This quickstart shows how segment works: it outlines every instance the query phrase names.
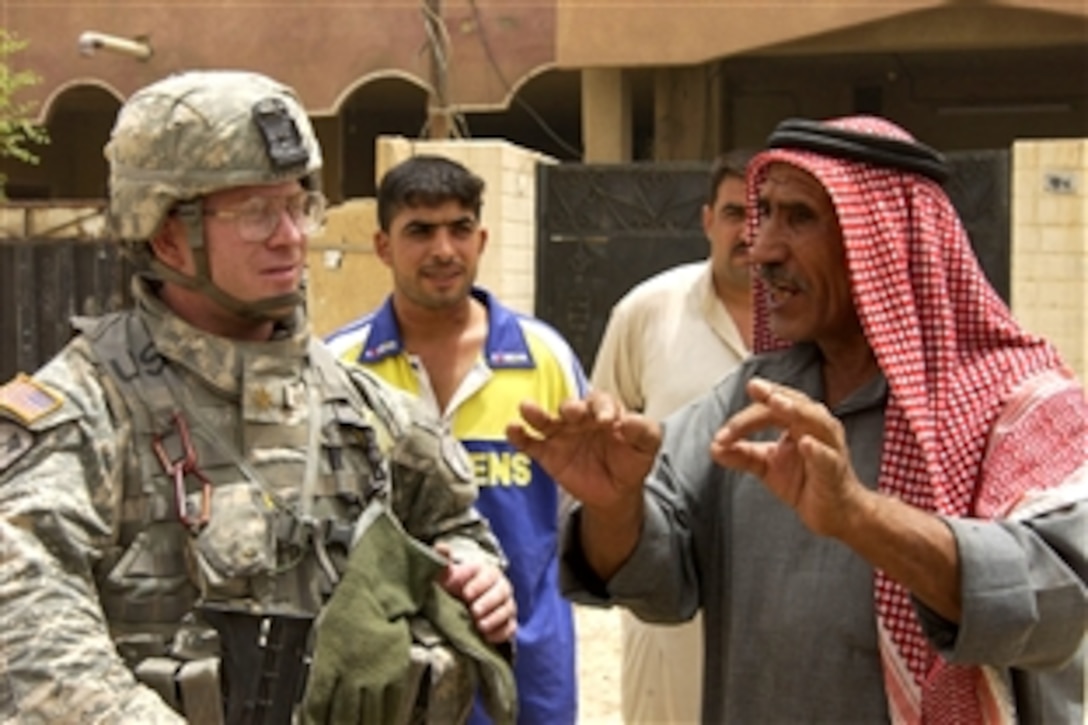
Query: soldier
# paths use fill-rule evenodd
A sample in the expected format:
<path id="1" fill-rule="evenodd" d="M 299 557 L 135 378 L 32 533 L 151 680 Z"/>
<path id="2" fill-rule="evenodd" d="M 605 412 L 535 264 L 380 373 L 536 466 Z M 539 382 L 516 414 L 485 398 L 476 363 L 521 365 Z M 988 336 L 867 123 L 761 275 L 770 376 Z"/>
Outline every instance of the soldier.
<path id="1" fill-rule="evenodd" d="M 478 685 L 499 720 L 511 721 L 514 705 L 512 674 L 495 646 L 514 636 L 516 609 L 497 542 L 472 505 L 476 490 L 463 449 L 415 414 L 409 401 L 364 372 L 343 367 L 310 335 L 302 307 L 306 239 L 323 221 L 320 150 L 309 120 L 292 90 L 266 77 L 246 72 L 210 71 L 177 74 L 135 93 L 121 110 L 106 151 L 110 166 L 109 223 L 136 264 L 134 309 L 76 323 L 80 334 L 33 377 L 20 375 L 0 389 L 0 718 L 50 722 L 211 722 L 327 722 L 402 722 L 411 718 L 464 719 Z"/>

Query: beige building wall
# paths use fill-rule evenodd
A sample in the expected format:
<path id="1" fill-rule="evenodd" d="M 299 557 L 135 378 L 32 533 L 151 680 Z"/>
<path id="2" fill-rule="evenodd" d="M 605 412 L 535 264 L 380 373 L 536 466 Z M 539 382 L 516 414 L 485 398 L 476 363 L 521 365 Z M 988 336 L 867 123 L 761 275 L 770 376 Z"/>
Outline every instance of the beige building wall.
<path id="1" fill-rule="evenodd" d="M 1082 381 L 1088 380 L 1088 139 L 1020 141 L 1013 145 L 1012 275 L 1011 303 L 1014 314 L 1026 328 L 1051 340 Z"/>
<path id="2" fill-rule="evenodd" d="M 380 304 L 392 288 L 389 270 L 373 251 L 373 236 L 377 229 L 376 206 L 374 199 L 355 199 L 330 208 L 323 232 L 311 239 L 308 254 L 308 313 L 314 334 L 323 337 Z"/>
<path id="3" fill-rule="evenodd" d="M 389 168 L 413 155 L 424 153 L 442 155 L 462 163 L 485 180 L 482 222 L 490 236 L 481 262 L 477 281 L 513 309 L 531 315 L 534 309 L 536 264 L 536 169 L 540 163 L 555 163 L 555 159 L 501 140 L 412 140 L 400 137 L 378 137 L 376 153 L 376 178 L 380 179 Z M 373 236 L 377 229 L 376 204 L 373 199 L 359 199 L 331 208 L 324 233 L 312 241 L 309 262 L 309 302 L 312 325 L 317 335 L 324 335 L 377 306 L 392 289 L 390 272 L 373 252 Z"/>

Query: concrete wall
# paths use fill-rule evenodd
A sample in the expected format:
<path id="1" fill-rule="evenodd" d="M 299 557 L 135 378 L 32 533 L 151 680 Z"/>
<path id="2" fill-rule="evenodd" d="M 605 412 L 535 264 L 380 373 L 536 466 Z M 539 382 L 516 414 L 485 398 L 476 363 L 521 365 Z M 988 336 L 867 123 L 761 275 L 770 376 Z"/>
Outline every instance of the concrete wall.
<path id="1" fill-rule="evenodd" d="M 745 53 L 793 53 L 802 46 L 834 52 L 846 46 L 855 51 L 894 49 L 898 51 L 1012 46 L 1035 47 L 1056 42 L 1083 42 L 1083 23 L 1088 14 L 1088 5 L 1072 0 L 898 0 L 885 2 L 846 0 L 815 2 L 768 0 L 730 0 L 642 3 L 625 0 L 556 0 L 556 58 L 560 68 L 669 66 L 695 64 Z"/>
<path id="2" fill-rule="evenodd" d="M 84 0 L 52 0 L 48 1 L 0 0 L 0 25 L 29 43 L 17 57 L 19 67 L 32 69 L 42 78 L 33 95 L 42 101 L 39 121 L 51 112 L 52 102 L 69 87 L 94 84 L 124 99 L 141 86 L 171 73 L 194 68 L 235 68 L 260 70 L 298 89 L 303 102 L 313 116 L 335 115 L 345 97 L 357 86 L 381 77 L 405 77 L 425 87 L 432 81 L 430 43 L 420 3 L 361 0 L 354 2 L 88 2 Z M 555 61 L 555 3 L 470 3 L 464 0 L 445 0 L 441 5 L 445 28 L 439 43 L 445 50 L 447 99 L 461 108 L 505 108 L 511 88 Z M 142 60 L 102 48 L 88 56 L 80 53 L 77 40 L 85 30 L 148 43 L 153 55 Z M 489 56 L 501 62 L 498 73 Z"/>
<path id="3" fill-rule="evenodd" d="M 386 170 L 410 156 L 421 153 L 439 154 L 459 161 L 486 180 L 481 221 L 489 234 L 489 242 L 481 261 L 477 281 L 514 309 L 531 315 L 534 310 L 536 262 L 536 167 L 542 163 L 554 163 L 554 159 L 501 140 L 411 140 L 400 137 L 379 137 L 376 150 L 376 177 L 380 179 Z M 372 242 L 377 226 L 375 201 L 368 199 L 351 201 L 331 209 L 325 231 L 311 242 L 309 298 L 311 320 L 316 334 L 323 335 L 374 308 L 392 289 L 390 272 L 373 253 Z"/>
<path id="4" fill-rule="evenodd" d="M 323 233 L 311 238 L 308 255 L 308 312 L 313 332 L 322 337 L 380 304 L 392 289 L 390 272 L 373 251 L 373 237 L 377 228 L 376 205 L 373 199 L 356 199 L 330 208 Z"/>
<path id="5" fill-rule="evenodd" d="M 775 123 L 792 115 L 819 118 L 863 112 L 888 116 L 930 145 L 945 150 L 1004 148 L 1021 138 L 1080 138 L 1088 124 L 1088 2 L 1076 0 L 901 0 L 895 2 L 739 0 L 632 4 L 629 0 L 541 0 L 537 2 L 440 2 L 449 44 L 444 75 L 430 68 L 430 45 L 418 3 L 364 0 L 348 3 L 281 3 L 269 14 L 266 3 L 175 3 L 0 0 L 0 24 L 31 43 L 12 59 L 16 68 L 36 71 L 42 83 L 21 92 L 19 99 L 35 103 L 53 138 L 36 167 L 0 157 L 12 199 L 99 198 L 107 184 L 101 150 L 119 102 L 137 88 L 168 73 L 188 68 L 235 67 L 262 70 L 296 87 L 317 127 L 326 154 L 325 189 L 334 201 L 373 194 L 374 140 L 380 134 L 422 135 L 431 81 L 444 77 L 452 104 L 474 137 L 501 137 L 567 160 L 607 161 L 708 159 L 722 149 L 761 146 Z M 89 58 L 78 54 L 76 40 L 86 29 L 149 41 L 155 53 L 144 61 L 100 50 Z M 282 53 L 282 29 L 291 28 L 291 53 Z"/>
<path id="6" fill-rule="evenodd" d="M 1088 380 L 1088 139 L 1075 140 L 1021 141 L 1013 145 L 1012 276 L 1011 303 L 1015 316 L 1026 328 L 1051 340 L 1082 381 Z"/>

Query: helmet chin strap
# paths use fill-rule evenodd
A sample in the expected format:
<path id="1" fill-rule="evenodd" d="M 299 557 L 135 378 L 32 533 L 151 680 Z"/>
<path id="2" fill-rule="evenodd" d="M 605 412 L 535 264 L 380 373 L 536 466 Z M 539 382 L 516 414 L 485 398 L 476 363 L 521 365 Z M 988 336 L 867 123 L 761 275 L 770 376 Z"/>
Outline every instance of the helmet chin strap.
<path id="1" fill-rule="evenodd" d="M 183 224 L 186 241 L 193 253 L 196 269 L 195 275 L 186 275 L 164 264 L 152 255 L 150 266 L 152 271 L 158 278 L 201 293 L 232 313 L 248 319 L 277 321 L 289 317 L 294 309 L 305 303 L 305 296 L 301 289 L 288 293 L 253 301 L 244 301 L 224 291 L 213 282 L 204 237 L 202 200 L 194 200 L 177 205 L 177 216 Z"/>

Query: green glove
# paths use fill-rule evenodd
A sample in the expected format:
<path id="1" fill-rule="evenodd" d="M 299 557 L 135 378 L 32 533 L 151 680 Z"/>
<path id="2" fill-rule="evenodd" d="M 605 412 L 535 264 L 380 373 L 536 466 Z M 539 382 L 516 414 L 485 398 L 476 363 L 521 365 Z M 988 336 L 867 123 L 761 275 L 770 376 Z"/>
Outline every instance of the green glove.
<path id="1" fill-rule="evenodd" d="M 435 576 L 445 564 L 438 555 L 419 556 L 424 549 L 406 546 L 407 536 L 389 513 L 382 509 L 368 525 L 350 555 L 344 575 L 317 621 L 313 660 L 302 705 L 302 721 L 307 725 L 408 722 L 418 684 L 409 673 L 411 637 L 407 620 L 429 593 Z"/>
<path id="2" fill-rule="evenodd" d="M 515 722 L 516 692 L 512 668 L 501 655 L 481 638 L 464 605 L 441 588 L 434 579 L 447 563 L 441 556 L 408 535 L 385 508 L 375 504 L 364 512 L 360 526 L 365 527 L 350 556 L 344 576 L 317 621 L 313 661 L 301 710 L 303 725 L 379 724 L 394 725 L 422 720 L 446 723 L 467 718 L 478 687 L 482 686 L 484 703 L 497 725 Z M 413 632 L 427 629 L 442 642 L 417 642 L 415 662 L 412 657 Z M 415 712 L 419 704 L 425 703 L 426 713 Z"/>

